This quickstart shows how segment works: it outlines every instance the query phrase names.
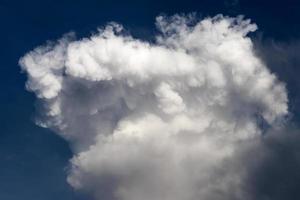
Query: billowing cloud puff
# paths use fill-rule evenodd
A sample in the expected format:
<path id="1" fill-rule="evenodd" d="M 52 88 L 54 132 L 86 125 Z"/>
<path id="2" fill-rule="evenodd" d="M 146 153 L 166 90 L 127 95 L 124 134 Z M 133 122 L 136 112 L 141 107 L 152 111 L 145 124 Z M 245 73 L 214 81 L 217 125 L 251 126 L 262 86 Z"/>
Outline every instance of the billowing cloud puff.
<path id="1" fill-rule="evenodd" d="M 112 23 L 100 30 L 98 34 L 76 41 L 65 37 L 55 44 L 39 47 L 25 55 L 19 62 L 28 75 L 27 88 L 35 93 L 44 106 L 40 113 L 38 124 L 51 129 L 71 143 L 74 153 L 68 178 L 68 182 L 75 188 L 90 192 L 98 199 L 102 199 L 135 200 L 177 200 L 246 199 L 246 193 L 243 189 L 244 171 L 241 163 L 234 159 L 238 153 L 243 143 L 255 140 L 260 137 L 263 131 L 260 126 L 262 122 L 273 128 L 288 113 L 286 89 L 254 53 L 252 41 L 246 34 L 256 30 L 256 25 L 241 17 L 233 18 L 218 16 L 197 21 L 191 16 L 182 16 L 176 15 L 172 17 L 158 17 L 156 22 L 159 32 L 155 44 L 132 38 L 129 34 L 124 34 L 122 25 Z M 230 165 L 227 160 L 233 160 L 235 164 Z"/>

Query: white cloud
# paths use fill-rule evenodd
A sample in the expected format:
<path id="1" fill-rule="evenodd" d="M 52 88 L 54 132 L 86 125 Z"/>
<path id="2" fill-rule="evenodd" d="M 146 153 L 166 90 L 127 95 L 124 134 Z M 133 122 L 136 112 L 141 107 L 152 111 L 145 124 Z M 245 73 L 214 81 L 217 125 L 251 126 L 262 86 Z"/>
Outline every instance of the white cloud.
<path id="1" fill-rule="evenodd" d="M 243 170 L 235 171 L 224 165 L 224 161 L 233 158 L 243 142 L 258 137 L 262 131 L 257 124 L 257 116 L 261 117 L 272 126 L 288 113 L 286 92 L 284 87 L 254 53 L 252 43 L 247 34 L 256 30 L 256 25 L 240 17 L 231 18 L 220 15 L 197 22 L 192 16 L 181 16 L 177 15 L 169 18 L 157 17 L 157 26 L 160 31 L 155 44 L 135 39 L 130 36 L 122 34 L 122 25 L 110 24 L 96 35 L 77 41 L 62 39 L 56 45 L 40 47 L 24 56 L 19 62 L 28 75 L 27 88 L 35 93 L 45 106 L 39 124 L 52 129 L 73 145 L 74 156 L 71 162 L 71 170 L 67 180 L 73 187 L 92 192 L 98 200 L 106 193 L 117 199 L 124 200 L 165 200 L 224 199 L 230 194 L 231 198 L 243 199 Z M 106 185 L 111 183 L 111 190 L 103 191 Z"/>

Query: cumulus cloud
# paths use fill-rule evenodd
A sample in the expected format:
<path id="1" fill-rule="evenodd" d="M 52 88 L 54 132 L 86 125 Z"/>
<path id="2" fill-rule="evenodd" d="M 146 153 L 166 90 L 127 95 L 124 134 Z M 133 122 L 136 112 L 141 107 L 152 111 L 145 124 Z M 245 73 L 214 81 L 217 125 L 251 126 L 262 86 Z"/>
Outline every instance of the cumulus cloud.
<path id="1" fill-rule="evenodd" d="M 98 199 L 109 196 L 108 199 L 129 200 L 145 200 L 246 199 L 251 196 L 244 189 L 247 167 L 242 167 L 240 153 L 247 145 L 259 140 L 262 136 L 261 120 L 274 130 L 278 127 L 288 113 L 288 102 L 285 87 L 255 54 L 252 41 L 247 34 L 256 30 L 256 25 L 241 17 L 231 18 L 220 15 L 198 21 L 192 15 L 184 16 L 175 15 L 171 17 L 157 16 L 156 23 L 159 32 L 154 43 L 136 39 L 124 33 L 122 25 L 114 23 L 108 25 L 93 36 L 79 40 L 65 37 L 54 44 L 39 47 L 28 53 L 20 60 L 20 64 L 28 76 L 27 88 L 35 93 L 43 105 L 37 123 L 52 130 L 70 142 L 74 155 L 70 162 L 71 168 L 67 180 L 74 188 L 90 192 Z"/>

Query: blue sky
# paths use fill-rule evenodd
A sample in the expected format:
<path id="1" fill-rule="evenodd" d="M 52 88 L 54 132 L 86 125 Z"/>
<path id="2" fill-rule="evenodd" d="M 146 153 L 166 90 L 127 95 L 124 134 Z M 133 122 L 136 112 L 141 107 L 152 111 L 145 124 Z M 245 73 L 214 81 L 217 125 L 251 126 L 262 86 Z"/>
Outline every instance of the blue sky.
<path id="1" fill-rule="evenodd" d="M 160 14 L 173 15 L 171 14 L 196 12 L 200 17 L 213 16 L 220 13 L 231 16 L 242 14 L 251 19 L 258 25 L 259 30 L 251 35 L 261 55 L 270 66 L 271 70 L 277 73 L 279 79 L 286 82 L 289 91 L 290 105 L 293 117 L 292 121 L 296 127 L 299 123 L 299 85 L 298 78 L 300 61 L 296 51 L 300 49 L 299 39 L 300 35 L 300 1 L 293 0 L 277 1 L 272 0 L 262 1 L 251 0 L 247 1 L 239 0 L 158 1 L 110 1 L 88 0 L 46 0 L 42 1 L 36 0 L 21 1 L 9 0 L 0 0 L 0 20 L 1 24 L 0 39 L 1 43 L 0 54 L 0 66 L 1 74 L 0 85 L 1 89 L 0 98 L 1 116 L 0 137 L 0 199 L 7 200 L 75 200 L 86 200 L 88 196 L 75 192 L 66 182 L 66 168 L 72 155 L 68 145 L 64 140 L 50 131 L 36 126 L 33 121 L 35 110 L 35 96 L 25 90 L 26 75 L 22 73 L 18 62 L 20 57 L 37 46 L 44 44 L 48 40 L 56 40 L 66 33 L 71 31 L 75 32 L 78 38 L 87 36 L 96 31 L 98 27 L 103 27 L 107 22 L 114 21 L 121 23 L 136 37 L 151 40 L 156 30 L 154 26 L 155 17 Z M 299 165 L 292 158 L 286 160 L 289 164 L 288 169 L 294 170 L 294 180 L 285 185 L 287 189 L 273 187 L 267 188 L 266 195 L 282 189 L 287 199 L 295 199 L 300 196 L 296 189 L 300 187 L 299 173 L 295 167 Z M 273 168 L 267 164 L 267 172 L 272 176 L 285 171 L 285 169 Z M 285 151 L 295 153 L 299 144 L 295 143 L 293 150 L 288 149 Z M 282 52 L 274 48 L 274 44 L 284 49 Z M 285 60 L 278 59 L 281 55 Z M 271 180 L 266 177 L 266 183 Z M 298 185 L 294 184 L 298 181 Z"/>

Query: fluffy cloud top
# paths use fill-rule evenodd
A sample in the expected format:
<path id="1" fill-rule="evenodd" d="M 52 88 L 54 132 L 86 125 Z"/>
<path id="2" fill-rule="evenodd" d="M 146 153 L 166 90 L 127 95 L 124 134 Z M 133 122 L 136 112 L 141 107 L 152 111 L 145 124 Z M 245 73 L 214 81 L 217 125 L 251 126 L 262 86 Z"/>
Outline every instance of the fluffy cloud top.
<path id="1" fill-rule="evenodd" d="M 125 34 L 121 25 L 113 23 L 100 30 L 98 34 L 76 41 L 66 38 L 59 40 L 56 44 L 39 47 L 25 55 L 19 62 L 28 75 L 27 88 L 35 93 L 43 105 L 38 121 L 39 125 L 52 129 L 69 141 L 73 148 L 74 153 L 68 178 L 68 182 L 75 188 L 90 192 L 98 199 L 142 200 L 176 200 L 247 199 L 243 186 L 243 168 L 236 169 L 236 163 L 229 167 L 226 161 L 234 158 L 244 142 L 253 140 L 261 135 L 262 131 L 258 121 L 263 121 L 273 127 L 288 113 L 286 89 L 254 53 L 251 39 L 246 35 L 250 32 L 255 31 L 257 27 L 241 17 L 233 18 L 218 16 L 197 21 L 191 16 L 182 16 L 176 15 L 172 17 L 158 17 L 156 22 L 159 32 L 155 44 L 133 38 Z"/>

